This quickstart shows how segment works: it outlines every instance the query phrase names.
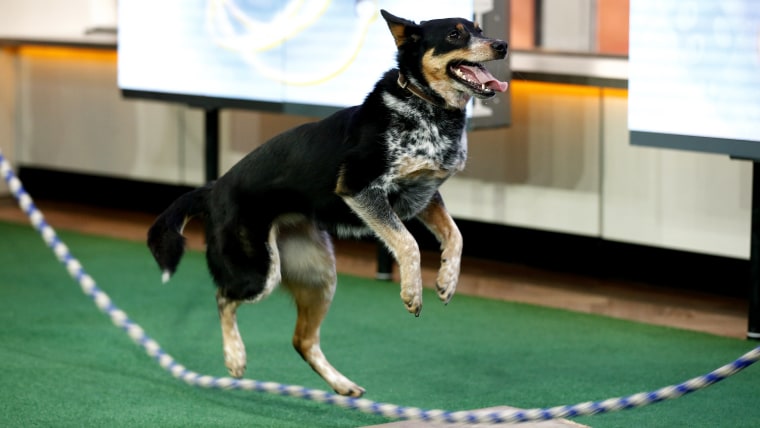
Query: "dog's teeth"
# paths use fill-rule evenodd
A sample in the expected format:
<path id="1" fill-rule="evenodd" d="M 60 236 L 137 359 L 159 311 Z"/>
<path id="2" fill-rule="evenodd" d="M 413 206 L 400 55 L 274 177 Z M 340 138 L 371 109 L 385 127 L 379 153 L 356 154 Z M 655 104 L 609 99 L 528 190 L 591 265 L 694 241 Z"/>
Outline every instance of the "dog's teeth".
<path id="1" fill-rule="evenodd" d="M 466 82 L 476 87 L 478 87 L 483 91 L 487 90 L 487 88 L 485 84 L 473 79 L 468 75 L 464 73 L 461 69 L 457 68 L 454 68 L 454 74 Z"/>

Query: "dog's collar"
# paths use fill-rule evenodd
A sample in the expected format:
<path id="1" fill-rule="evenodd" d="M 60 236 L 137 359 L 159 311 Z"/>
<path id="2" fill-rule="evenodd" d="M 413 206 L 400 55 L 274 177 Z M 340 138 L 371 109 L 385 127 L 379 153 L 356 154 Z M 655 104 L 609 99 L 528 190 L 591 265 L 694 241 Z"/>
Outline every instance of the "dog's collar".
<path id="1" fill-rule="evenodd" d="M 423 100 L 433 105 L 447 109 L 451 109 L 451 107 L 444 103 L 441 103 L 426 94 L 417 86 L 409 82 L 403 74 L 399 70 L 397 82 L 398 86 L 409 91 L 414 95 Z"/>

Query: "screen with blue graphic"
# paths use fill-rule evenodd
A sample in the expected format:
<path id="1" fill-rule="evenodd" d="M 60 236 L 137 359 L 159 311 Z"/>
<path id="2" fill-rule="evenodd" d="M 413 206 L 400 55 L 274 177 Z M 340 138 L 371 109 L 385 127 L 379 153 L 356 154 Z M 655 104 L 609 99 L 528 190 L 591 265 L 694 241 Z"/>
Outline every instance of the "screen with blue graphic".
<path id="1" fill-rule="evenodd" d="M 322 106 L 339 108 L 359 104 L 386 70 L 395 66 L 396 44 L 379 12 L 384 9 L 395 15 L 415 21 L 456 16 L 479 20 L 492 37 L 506 38 L 506 19 L 490 30 L 484 15 L 504 6 L 498 2 L 480 1 L 482 12 L 475 13 L 472 1 L 450 0 L 415 1 L 401 0 L 160 0 L 131 0 L 119 2 L 119 40 L 118 85 L 128 95 L 155 95 L 171 101 L 194 100 L 199 104 L 216 103 L 220 106 L 246 106 L 246 102 L 280 105 Z M 509 71 L 505 61 L 488 66 L 502 80 Z M 476 106 L 475 113 L 488 115 L 489 107 Z"/>

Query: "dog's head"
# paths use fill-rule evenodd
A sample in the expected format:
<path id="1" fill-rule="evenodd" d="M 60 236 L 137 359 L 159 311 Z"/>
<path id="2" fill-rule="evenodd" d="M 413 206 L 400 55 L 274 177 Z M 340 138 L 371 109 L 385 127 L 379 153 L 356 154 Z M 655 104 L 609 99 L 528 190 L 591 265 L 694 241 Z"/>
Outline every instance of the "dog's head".
<path id="1" fill-rule="evenodd" d="M 398 64 L 400 72 L 404 77 L 424 91 L 433 93 L 444 100 L 448 107 L 462 109 L 472 96 L 484 99 L 492 97 L 498 92 L 506 91 L 508 84 L 495 78 L 481 63 L 502 59 L 507 55 L 507 45 L 505 41 L 485 37 L 480 27 L 471 21 L 459 18 L 452 18 L 424 21 L 419 24 L 393 15 L 382 9 L 381 12 L 395 40 L 398 50 Z"/>

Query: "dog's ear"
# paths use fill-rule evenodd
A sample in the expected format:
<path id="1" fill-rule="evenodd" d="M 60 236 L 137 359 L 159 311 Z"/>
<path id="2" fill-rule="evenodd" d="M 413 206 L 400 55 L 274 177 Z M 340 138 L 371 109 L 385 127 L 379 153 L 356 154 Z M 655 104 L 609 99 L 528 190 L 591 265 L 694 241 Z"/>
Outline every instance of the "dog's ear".
<path id="1" fill-rule="evenodd" d="M 397 47 L 399 47 L 409 40 L 416 41 L 421 37 L 421 27 L 412 21 L 397 17 L 391 14 L 385 10 L 381 10 L 381 14 L 385 20 L 396 43 Z"/>

